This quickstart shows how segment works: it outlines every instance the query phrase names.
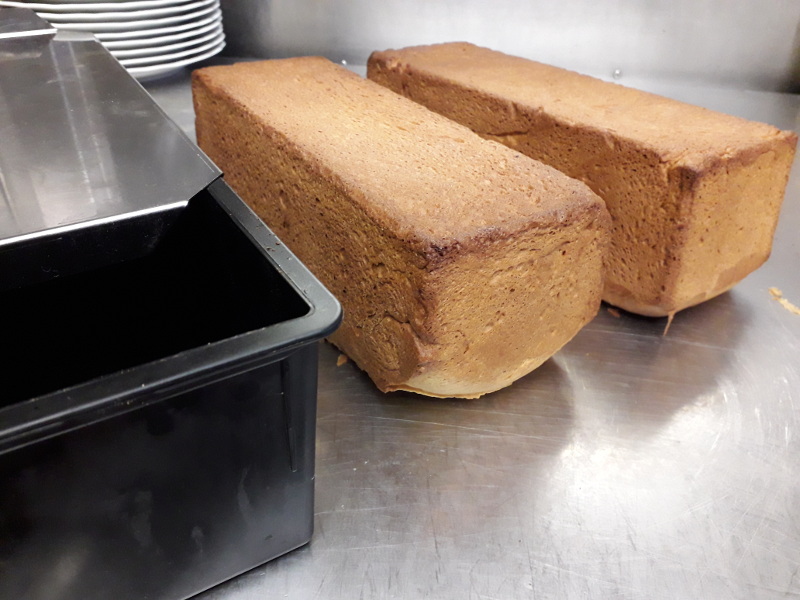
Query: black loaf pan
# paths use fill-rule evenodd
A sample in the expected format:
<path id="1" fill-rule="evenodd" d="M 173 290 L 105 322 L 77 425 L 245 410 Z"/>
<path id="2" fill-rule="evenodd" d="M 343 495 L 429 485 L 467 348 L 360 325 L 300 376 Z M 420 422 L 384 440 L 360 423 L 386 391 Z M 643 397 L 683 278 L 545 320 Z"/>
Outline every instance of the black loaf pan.
<path id="1" fill-rule="evenodd" d="M 317 351 L 316 341 L 334 331 L 341 317 L 338 303 L 234 194 L 220 178 L 182 206 L 96 228 L 75 244 L 90 244 L 98 265 L 86 272 L 73 264 L 72 274 L 0 290 L 0 373 L 0 598 L 33 600 L 54 598 L 184 599 L 307 542 L 312 534 Z M 25 262 L 0 259 L 0 281 L 24 281 Z"/>

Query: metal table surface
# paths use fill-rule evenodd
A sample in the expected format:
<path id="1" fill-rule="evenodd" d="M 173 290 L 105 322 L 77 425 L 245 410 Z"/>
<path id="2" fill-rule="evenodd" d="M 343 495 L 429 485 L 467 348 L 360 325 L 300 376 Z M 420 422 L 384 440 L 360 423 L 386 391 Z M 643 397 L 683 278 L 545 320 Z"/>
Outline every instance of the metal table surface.
<path id="1" fill-rule="evenodd" d="M 667 335 L 662 335 L 666 321 L 616 313 L 604 305 L 596 319 L 551 360 L 507 389 L 476 400 L 438 400 L 405 393 L 381 394 L 352 363 L 337 366 L 337 351 L 321 345 L 317 450 L 315 534 L 310 544 L 201 595 L 202 600 L 408 598 L 492 599 L 538 598 L 800 598 L 800 316 L 775 299 L 768 289 L 779 288 L 787 300 L 800 306 L 800 168 L 795 165 L 770 261 L 727 294 L 678 314 Z M 683 86 L 676 83 L 622 80 L 626 84 L 786 128 L 799 129 L 800 98 L 788 95 Z M 169 115 L 191 134 L 193 125 L 188 70 L 144 84 Z"/>

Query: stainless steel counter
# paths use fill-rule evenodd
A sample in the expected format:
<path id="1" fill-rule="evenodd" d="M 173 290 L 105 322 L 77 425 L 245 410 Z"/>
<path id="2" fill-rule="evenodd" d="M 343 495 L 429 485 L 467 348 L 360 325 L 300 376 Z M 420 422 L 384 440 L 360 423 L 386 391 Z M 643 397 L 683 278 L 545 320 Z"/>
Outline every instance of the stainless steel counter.
<path id="1" fill-rule="evenodd" d="M 532 598 L 800 598 L 800 317 L 773 298 L 768 288 L 777 287 L 790 302 L 800 306 L 800 168 L 795 165 L 770 261 L 731 292 L 677 315 L 667 336 L 662 335 L 666 321 L 616 313 L 604 306 L 597 318 L 555 357 L 511 387 L 478 400 L 437 400 L 406 393 L 381 394 L 352 363 L 337 366 L 337 352 L 328 345 L 321 346 L 316 482 L 316 530 L 311 544 L 202 595 L 203 600 L 409 598 L 497 599 Z M 799 128 L 800 98 L 786 95 L 690 87 L 670 83 L 622 80 L 627 84 L 786 128 Z M 187 71 L 144 84 L 168 113 L 190 133 L 193 127 Z"/>

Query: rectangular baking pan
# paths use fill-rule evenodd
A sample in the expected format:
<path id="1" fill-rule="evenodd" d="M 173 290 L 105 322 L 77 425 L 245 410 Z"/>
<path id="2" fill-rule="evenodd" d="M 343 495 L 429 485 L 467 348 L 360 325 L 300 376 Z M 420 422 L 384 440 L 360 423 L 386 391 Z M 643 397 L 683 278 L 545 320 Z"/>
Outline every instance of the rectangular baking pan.
<path id="1" fill-rule="evenodd" d="M 85 34 L 47 31 L 32 12 L 0 8 L 0 20 L 14 36 L 0 39 L 0 219 L 0 599 L 183 599 L 307 542 L 312 533 L 317 359 L 317 341 L 333 331 L 342 317 L 338 303 L 225 184 L 217 169 L 98 42 Z"/>
<path id="2" fill-rule="evenodd" d="M 338 303 L 220 179 L 191 199 L 188 204 L 101 227 L 71 233 L 89 238 L 102 266 L 0 291 L 0 313 L 4 322 L 0 406 L 0 598 L 52 598 L 185 598 L 307 542 L 312 533 L 317 341 L 334 330 L 341 318 Z M 15 268 L 17 281 L 24 280 L 24 269 L 0 260 L 3 267 Z"/>

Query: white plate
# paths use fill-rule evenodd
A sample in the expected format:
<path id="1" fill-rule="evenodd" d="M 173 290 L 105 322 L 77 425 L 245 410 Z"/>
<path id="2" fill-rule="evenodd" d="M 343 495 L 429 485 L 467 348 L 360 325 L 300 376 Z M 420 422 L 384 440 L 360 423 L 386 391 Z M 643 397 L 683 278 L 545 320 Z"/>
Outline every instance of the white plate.
<path id="1" fill-rule="evenodd" d="M 39 16 L 52 23 L 71 23 L 75 22 L 94 23 L 109 23 L 122 22 L 126 23 L 138 20 L 148 19 L 167 16 L 184 14 L 196 10 L 213 3 L 218 4 L 219 0 L 199 0 L 192 2 L 173 6 L 123 12 L 69 13 L 60 13 L 38 12 Z"/>
<path id="2" fill-rule="evenodd" d="M 109 2 L 102 0 L 95 2 L 76 2 L 48 3 L 26 2 L 15 0 L 1 0 L 0 6 L 27 8 L 36 11 L 55 12 L 60 13 L 126 11 L 132 11 L 187 4 L 193 0 L 144 0 Z"/>
<path id="3" fill-rule="evenodd" d="M 148 48 L 143 48 L 124 50 L 110 50 L 111 54 L 120 61 L 141 57 L 147 57 L 158 58 L 162 55 L 190 49 L 194 51 L 196 46 L 212 42 L 224 41 L 224 33 L 220 30 L 198 37 L 173 44 Z"/>
<path id="4" fill-rule="evenodd" d="M 222 30 L 221 16 L 212 22 L 195 29 L 191 29 L 174 34 L 145 38 L 140 38 L 129 40 L 118 40 L 104 41 L 103 45 L 108 49 L 115 53 L 125 50 L 149 50 L 155 47 L 159 47 L 197 37 L 210 32 L 216 32 Z"/>
<path id="5" fill-rule="evenodd" d="M 153 64 L 160 64 L 166 62 L 173 62 L 190 56 L 194 56 L 200 53 L 203 53 L 225 42 L 224 34 L 220 33 L 212 39 L 212 40 L 195 47 L 178 51 L 165 53 L 151 56 L 122 59 L 118 60 L 123 66 L 128 67 L 145 66 Z"/>
<path id="6" fill-rule="evenodd" d="M 149 29 L 131 30 L 127 31 L 95 32 L 95 36 L 99 41 L 126 40 L 145 38 L 153 38 L 158 36 L 169 35 L 194 29 L 213 22 L 220 19 L 221 11 L 219 7 L 216 7 L 211 14 L 205 16 L 195 22 L 183 23 L 179 25 Z"/>
<path id="7" fill-rule="evenodd" d="M 177 0 L 120 0 L 116 2 L 105 0 L 52 0 L 49 2 L 44 2 L 41 4 L 51 5 L 55 7 L 71 7 L 76 5 L 83 6 L 89 6 L 94 7 L 99 5 L 110 4 L 115 6 L 124 5 L 146 5 L 145 8 L 161 5 L 170 4 L 174 4 Z"/>
<path id="8" fill-rule="evenodd" d="M 190 64 L 204 60 L 213 56 L 220 52 L 226 46 L 223 42 L 205 53 L 199 55 L 168 63 L 161 64 L 142 67 L 128 67 L 128 72 L 138 78 L 151 77 L 169 72 Z"/>
<path id="9" fill-rule="evenodd" d="M 120 32 L 127 32 L 145 30 L 150 30 L 187 22 L 195 22 L 201 17 L 219 9 L 219 0 L 209 0 L 209 4 L 203 8 L 189 13 L 156 19 L 138 20 L 122 22 L 63 22 L 53 19 L 46 19 L 57 28 L 79 31 L 87 31 L 95 33 Z"/>

